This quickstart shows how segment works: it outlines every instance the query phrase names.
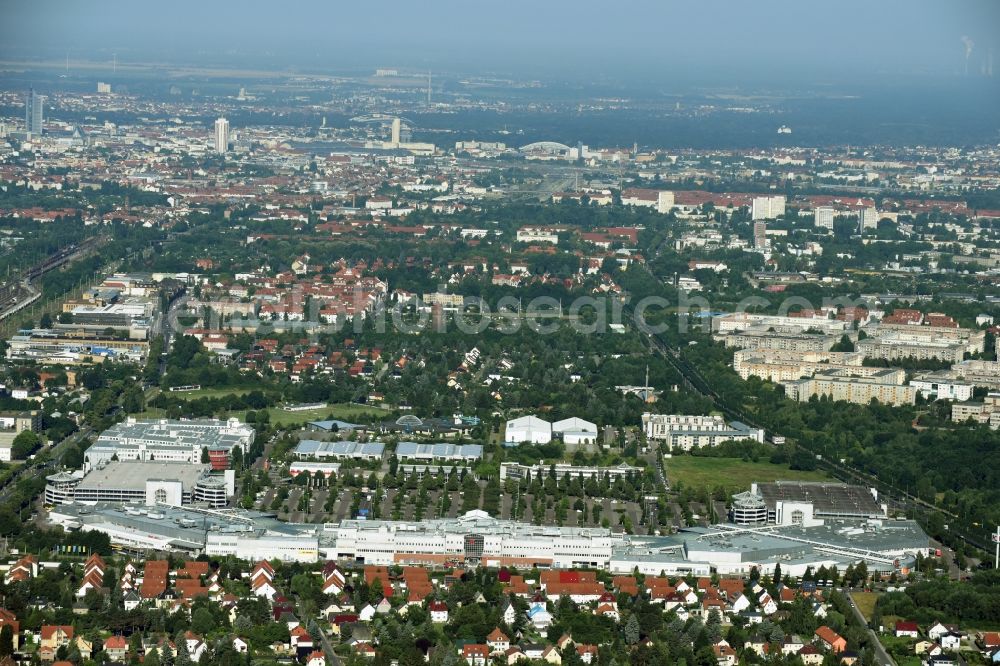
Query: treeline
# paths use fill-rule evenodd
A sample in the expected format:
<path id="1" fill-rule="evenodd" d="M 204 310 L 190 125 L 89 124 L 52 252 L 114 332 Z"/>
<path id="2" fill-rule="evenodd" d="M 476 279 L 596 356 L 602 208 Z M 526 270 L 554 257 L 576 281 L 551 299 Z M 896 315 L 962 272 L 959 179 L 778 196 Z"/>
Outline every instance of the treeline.
<path id="1" fill-rule="evenodd" d="M 927 624 L 939 621 L 944 623 L 971 624 L 981 629 L 1000 629 L 1000 571 L 994 570 L 977 571 L 967 582 L 938 578 L 911 584 L 902 592 L 890 592 L 879 597 L 875 612 L 880 616 L 894 616 Z"/>

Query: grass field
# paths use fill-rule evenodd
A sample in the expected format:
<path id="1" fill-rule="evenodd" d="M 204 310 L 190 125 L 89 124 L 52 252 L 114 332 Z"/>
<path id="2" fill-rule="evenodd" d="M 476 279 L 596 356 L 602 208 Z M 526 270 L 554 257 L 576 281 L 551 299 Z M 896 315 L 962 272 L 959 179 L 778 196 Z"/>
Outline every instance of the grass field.
<path id="1" fill-rule="evenodd" d="M 236 387 L 229 387 L 227 388 L 205 388 L 189 391 L 164 391 L 165 394 L 171 397 L 186 400 L 193 400 L 203 398 L 216 398 L 233 395 L 244 395 L 255 389 L 247 387 L 242 388 Z"/>
<path id="2" fill-rule="evenodd" d="M 337 403 L 314 409 L 299 411 L 287 411 L 277 407 L 269 407 L 270 423 L 280 426 L 286 426 L 331 418 L 347 421 L 367 417 L 379 418 L 388 415 L 389 411 L 381 408 L 351 403 Z M 143 412 L 135 415 L 137 419 L 159 419 L 165 417 L 165 410 L 158 408 L 148 408 Z M 236 417 L 243 420 L 246 414 L 245 410 L 226 412 L 226 416 Z"/>
<path id="3" fill-rule="evenodd" d="M 777 480 L 808 481 L 830 480 L 823 472 L 792 470 L 783 465 L 775 465 L 768 462 L 747 462 L 737 458 L 720 458 L 688 456 L 684 455 L 671 458 L 664 461 L 667 478 L 672 488 L 676 488 L 679 482 L 689 488 L 697 488 L 723 486 L 728 490 L 748 490 L 752 482 L 769 482 Z"/>
<path id="4" fill-rule="evenodd" d="M 878 599 L 880 594 L 876 592 L 852 592 L 851 596 L 854 600 L 860 611 L 866 620 L 870 620 L 872 616 Z"/>
<path id="5" fill-rule="evenodd" d="M 293 412 L 284 410 L 279 407 L 273 407 L 269 409 L 271 424 L 284 425 L 295 423 L 303 423 L 331 418 L 348 421 L 364 416 L 382 417 L 390 412 L 380 408 L 350 403 L 338 403 L 319 408 Z"/>

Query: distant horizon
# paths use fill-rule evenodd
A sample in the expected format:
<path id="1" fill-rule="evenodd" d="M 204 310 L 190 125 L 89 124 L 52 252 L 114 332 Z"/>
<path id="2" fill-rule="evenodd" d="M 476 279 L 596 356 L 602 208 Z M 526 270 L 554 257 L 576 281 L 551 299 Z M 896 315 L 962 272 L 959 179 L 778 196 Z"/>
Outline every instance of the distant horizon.
<path id="1" fill-rule="evenodd" d="M 403 2 L 367 3 L 363 6 L 308 2 L 294 3 L 276 12 L 273 4 L 256 0 L 240 3 L 199 3 L 183 0 L 153 10 L 139 3 L 112 0 L 95 6 L 63 0 L 40 0 L 8 6 L 0 33 L 0 60 L 61 60 L 65 57 L 98 61 L 140 62 L 261 69 L 357 76 L 380 67 L 414 71 L 435 70 L 453 75 L 513 76 L 521 80 L 678 88 L 748 84 L 763 87 L 838 85 L 912 78 L 927 82 L 965 78 L 1000 82 L 1000 1 L 975 0 L 941 3 L 930 0 L 888 0 L 874 4 L 853 0 L 832 4 L 806 4 L 792 0 L 767 0 L 749 5 L 721 1 L 662 3 L 627 1 L 614 8 L 592 1 L 536 3 L 512 0 L 501 8 L 444 0 L 418 6 Z M 992 54 L 993 79 L 982 76 Z"/>

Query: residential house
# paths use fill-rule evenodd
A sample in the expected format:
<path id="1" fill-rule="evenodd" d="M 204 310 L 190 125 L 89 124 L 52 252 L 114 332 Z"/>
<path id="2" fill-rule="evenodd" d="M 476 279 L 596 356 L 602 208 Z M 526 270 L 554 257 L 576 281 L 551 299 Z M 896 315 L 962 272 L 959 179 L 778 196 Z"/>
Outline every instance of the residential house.
<path id="1" fill-rule="evenodd" d="M 599 654 L 598 646 L 589 644 L 576 645 L 577 653 L 583 663 L 588 664 L 596 663 L 598 658 L 598 652 Z"/>
<path id="2" fill-rule="evenodd" d="M 115 635 L 108 638 L 104 641 L 103 649 L 110 661 L 123 663 L 127 660 L 128 644 L 125 638 L 119 635 Z"/>
<path id="3" fill-rule="evenodd" d="M 947 625 L 940 622 L 936 622 L 927 629 L 927 635 L 929 639 L 937 641 L 942 635 L 959 630 L 955 625 Z"/>
<path id="4" fill-rule="evenodd" d="M 787 656 L 799 654 L 805 646 L 805 642 L 797 635 L 791 634 L 793 635 L 786 635 L 781 644 L 781 653 Z"/>
<path id="5" fill-rule="evenodd" d="M 528 619 L 536 630 L 541 631 L 545 630 L 553 623 L 553 616 L 547 610 L 544 599 L 536 595 L 528 611 Z"/>
<path id="6" fill-rule="evenodd" d="M 39 656 L 44 661 L 54 661 L 56 651 L 61 647 L 68 646 L 73 639 L 74 635 L 74 627 L 67 625 L 42 625 L 40 633 L 40 639 Z"/>
<path id="7" fill-rule="evenodd" d="M 713 648 L 718 666 L 735 666 L 737 659 L 736 651 L 725 641 L 721 641 L 714 645 Z"/>
<path id="8" fill-rule="evenodd" d="M 513 626 L 516 620 L 516 610 L 510 596 L 505 596 L 500 603 L 502 622 L 508 626 Z"/>
<path id="9" fill-rule="evenodd" d="M 938 642 L 943 650 L 947 652 L 954 652 L 959 650 L 961 646 L 961 639 L 963 635 L 959 632 L 953 631 L 948 632 L 938 637 Z"/>
<path id="10" fill-rule="evenodd" d="M 370 604 L 366 604 L 358 613 L 359 620 L 362 622 L 369 622 L 375 617 L 376 613 L 374 606 Z M 446 618 L 443 622 L 447 622 Z"/>
<path id="11" fill-rule="evenodd" d="M 823 663 L 825 658 L 823 653 L 815 646 L 810 644 L 803 647 L 801 651 L 798 654 L 799 657 L 806 666 L 821 666 Z"/>
<path id="12" fill-rule="evenodd" d="M 465 644 L 462 648 L 462 657 L 469 666 L 486 666 L 490 658 L 490 648 L 485 644 Z"/>
<path id="13" fill-rule="evenodd" d="M 14 613 L 6 609 L 0 608 L 0 630 L 4 626 L 10 626 L 12 631 L 12 637 L 13 647 L 15 650 L 19 649 L 20 637 L 20 625 L 18 620 Z"/>
<path id="14" fill-rule="evenodd" d="M 428 611 L 429 611 L 432 623 L 441 624 L 447 623 L 449 618 L 449 610 L 447 604 L 441 601 L 436 600 L 428 603 Z"/>
<path id="15" fill-rule="evenodd" d="M 497 627 L 486 637 L 486 644 L 489 646 L 491 655 L 502 654 L 506 652 L 510 647 L 510 639 L 504 632 Z"/>
<path id="16" fill-rule="evenodd" d="M 562 657 L 558 650 L 553 646 L 548 646 L 543 650 L 541 660 L 549 664 L 558 665 L 562 663 Z"/>
<path id="17" fill-rule="evenodd" d="M 845 639 L 828 626 L 824 625 L 815 630 L 815 636 L 827 650 L 835 653 L 839 653 L 846 650 L 847 644 Z"/>
<path id="18" fill-rule="evenodd" d="M 31 579 L 37 576 L 39 567 L 37 558 L 33 555 L 29 554 L 22 557 L 13 564 L 11 566 L 5 574 L 5 583 L 8 585 L 15 582 L 19 582 Z"/>

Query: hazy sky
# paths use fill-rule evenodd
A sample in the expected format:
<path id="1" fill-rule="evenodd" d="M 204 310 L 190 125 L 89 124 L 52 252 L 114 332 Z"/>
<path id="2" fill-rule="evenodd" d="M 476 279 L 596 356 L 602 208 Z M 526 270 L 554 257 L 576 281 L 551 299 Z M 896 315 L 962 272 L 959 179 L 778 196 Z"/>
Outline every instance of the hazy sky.
<path id="1" fill-rule="evenodd" d="M 0 0 L 0 56 L 7 58 L 63 58 L 68 50 L 72 57 L 101 59 L 117 51 L 119 59 L 238 64 L 250 67 L 294 67 L 335 72 L 383 66 L 460 72 L 483 71 L 549 78 L 672 81 L 752 79 L 772 85 L 916 74 L 956 76 L 965 68 L 963 35 L 973 40 L 969 69 L 977 75 L 991 45 L 994 51 L 996 80 L 1000 80 L 1000 0 L 658 0 L 489 0 L 402 0 L 398 1 L 286 0 L 168 0 L 158 1 Z"/>

